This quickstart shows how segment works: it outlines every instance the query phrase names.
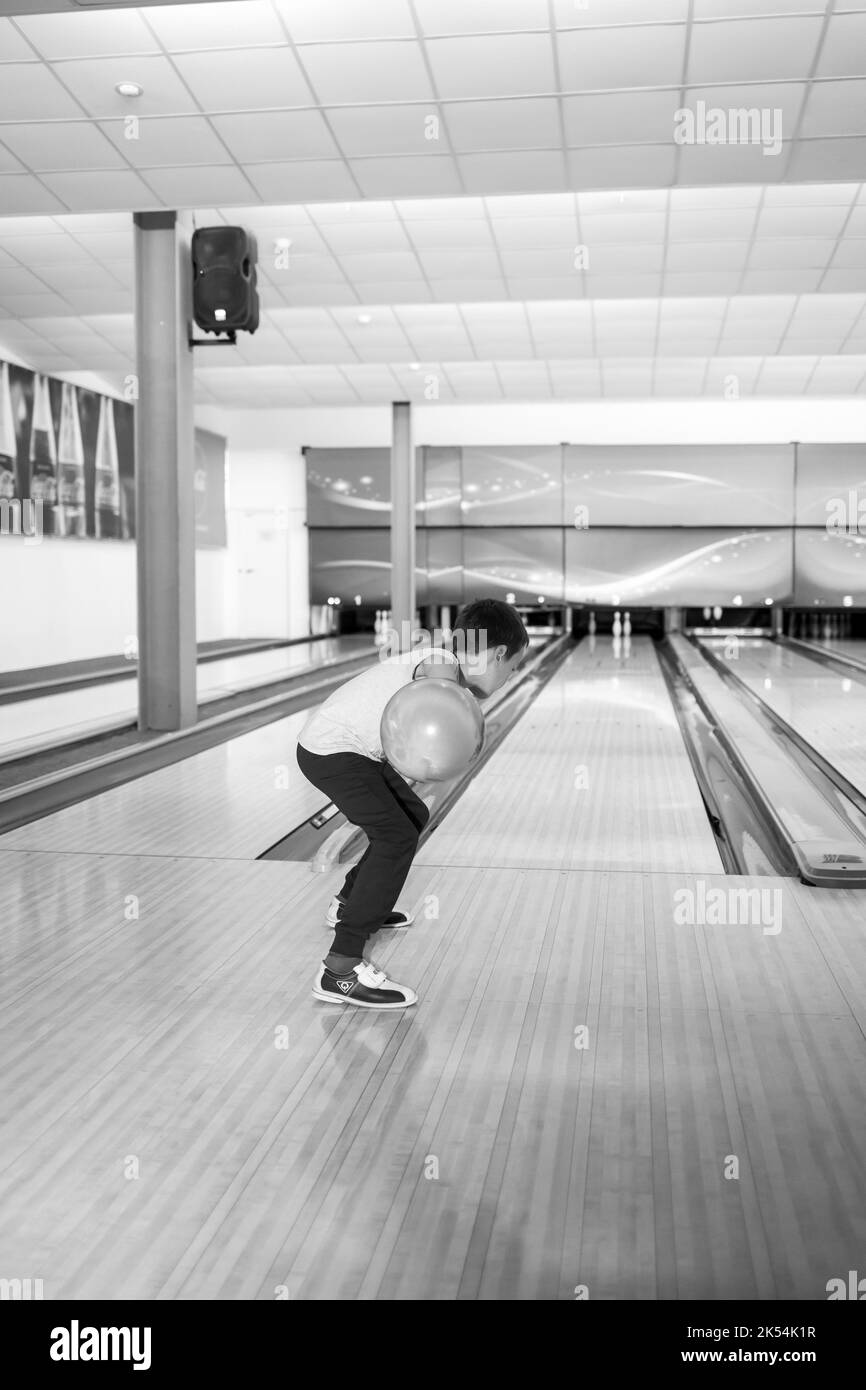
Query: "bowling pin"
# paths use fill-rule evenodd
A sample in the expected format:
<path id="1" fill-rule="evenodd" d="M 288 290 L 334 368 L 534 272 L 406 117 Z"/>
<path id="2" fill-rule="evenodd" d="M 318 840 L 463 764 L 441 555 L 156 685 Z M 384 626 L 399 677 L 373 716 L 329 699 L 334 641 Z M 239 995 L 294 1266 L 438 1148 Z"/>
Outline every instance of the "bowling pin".
<path id="1" fill-rule="evenodd" d="M 630 615 L 630 611 L 625 611 L 622 627 L 622 634 L 624 638 L 630 638 L 632 629 Z"/>
<path id="2" fill-rule="evenodd" d="M 713 619 L 718 622 L 721 619 L 723 610 L 720 606 L 715 606 L 713 609 Z"/>
<path id="3" fill-rule="evenodd" d="M 121 539 L 120 511 L 121 507 L 118 455 L 115 427 L 114 403 L 112 398 L 100 396 L 95 466 L 95 521 L 97 538 Z"/>
<path id="4" fill-rule="evenodd" d="M 825 614 L 824 619 L 822 636 L 824 641 L 828 641 L 830 638 L 830 616 Z"/>
<path id="5" fill-rule="evenodd" d="M 711 611 L 710 607 L 704 607 L 702 611 L 704 620 L 709 623 L 711 616 Z"/>
<path id="6" fill-rule="evenodd" d="M 624 636 L 622 640 L 623 646 L 623 656 L 627 659 L 631 656 L 631 636 Z"/>
<path id="7" fill-rule="evenodd" d="M 616 638 L 621 637 L 622 633 L 622 627 L 619 610 L 617 610 L 614 615 L 613 626 L 613 636 Z"/>
<path id="8" fill-rule="evenodd" d="M 596 632 L 596 617 L 594 609 L 589 615 L 589 619 L 588 630 L 590 635 L 594 636 Z"/>
<path id="9" fill-rule="evenodd" d="M 17 446 L 8 365 L 5 361 L 0 364 L 0 501 L 10 501 L 16 496 L 16 472 Z"/>
<path id="10" fill-rule="evenodd" d="M 47 377 L 36 375 L 34 379 L 33 407 L 30 444 L 30 462 L 31 470 L 30 495 L 33 502 L 43 502 L 43 526 L 45 534 L 55 534 L 55 511 L 57 499 L 57 454 L 48 383 Z"/>

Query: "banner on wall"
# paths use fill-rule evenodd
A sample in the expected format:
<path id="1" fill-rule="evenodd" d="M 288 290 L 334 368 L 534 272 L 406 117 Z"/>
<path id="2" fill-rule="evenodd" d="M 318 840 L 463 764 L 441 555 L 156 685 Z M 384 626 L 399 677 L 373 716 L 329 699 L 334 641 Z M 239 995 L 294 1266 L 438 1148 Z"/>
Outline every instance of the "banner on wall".
<path id="1" fill-rule="evenodd" d="M 16 532 L 8 518 L 25 507 L 41 512 L 40 531 L 43 536 L 127 540 L 135 539 L 134 405 L 0 360 L 0 504 L 5 503 L 0 534 Z M 195 466 L 196 544 L 201 547 L 225 547 L 227 543 L 225 504 L 226 440 L 210 432 L 196 429 Z"/>

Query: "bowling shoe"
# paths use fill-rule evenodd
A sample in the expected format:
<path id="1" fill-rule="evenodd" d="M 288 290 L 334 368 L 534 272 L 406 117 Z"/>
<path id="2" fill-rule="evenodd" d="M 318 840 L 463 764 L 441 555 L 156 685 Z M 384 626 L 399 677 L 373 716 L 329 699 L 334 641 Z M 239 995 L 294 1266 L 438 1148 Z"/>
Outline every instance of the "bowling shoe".
<path id="1" fill-rule="evenodd" d="M 407 927 L 415 920 L 413 914 L 400 911 L 395 911 L 388 914 L 381 928 L 390 928 Z M 343 905 L 343 899 L 336 895 L 330 903 L 326 917 L 326 926 L 333 931 L 338 923 L 339 906 Z"/>
<path id="2" fill-rule="evenodd" d="M 418 996 L 414 991 L 390 980 L 384 972 L 370 961 L 365 959 L 346 975 L 337 975 L 323 963 L 315 979 L 312 992 L 315 997 L 323 1001 L 340 1003 L 368 1009 L 389 1010 L 401 1009 L 416 1004 Z"/>

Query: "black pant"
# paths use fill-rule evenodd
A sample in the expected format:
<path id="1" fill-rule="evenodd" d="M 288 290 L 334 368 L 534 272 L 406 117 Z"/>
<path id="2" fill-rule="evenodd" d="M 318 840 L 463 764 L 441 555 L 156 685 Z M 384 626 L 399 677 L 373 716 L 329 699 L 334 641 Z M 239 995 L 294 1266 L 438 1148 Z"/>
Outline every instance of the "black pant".
<path id="1" fill-rule="evenodd" d="M 343 900 L 332 951 L 347 956 L 362 956 L 369 936 L 379 929 L 395 905 L 416 852 L 419 836 L 430 815 L 427 806 L 387 762 L 380 762 L 349 751 L 321 756 L 297 745 L 297 761 L 302 773 L 342 811 L 350 822 L 362 829 L 370 841 L 364 855 L 348 873 L 339 895 Z"/>

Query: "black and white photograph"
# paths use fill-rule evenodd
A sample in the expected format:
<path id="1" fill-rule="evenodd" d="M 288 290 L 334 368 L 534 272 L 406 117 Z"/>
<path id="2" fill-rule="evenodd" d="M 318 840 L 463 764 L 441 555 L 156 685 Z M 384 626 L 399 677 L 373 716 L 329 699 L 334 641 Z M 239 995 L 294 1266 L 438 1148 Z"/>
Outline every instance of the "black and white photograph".
<path id="1" fill-rule="evenodd" d="M 247 1334 L 248 1303 L 289 1305 L 255 1321 L 277 1368 L 288 1336 L 317 1340 L 296 1303 L 576 1303 L 568 1341 L 613 1374 L 717 1363 L 807 1364 L 833 1382 L 852 1314 L 818 1305 L 866 1300 L 866 0 L 843 0 L 0 0 L 0 1300 L 27 1377 L 110 1364 L 167 1378 L 194 1369 L 166 1340 L 200 1308 L 214 1384 Z M 363 1328 L 357 1371 L 378 1339 Z"/>

